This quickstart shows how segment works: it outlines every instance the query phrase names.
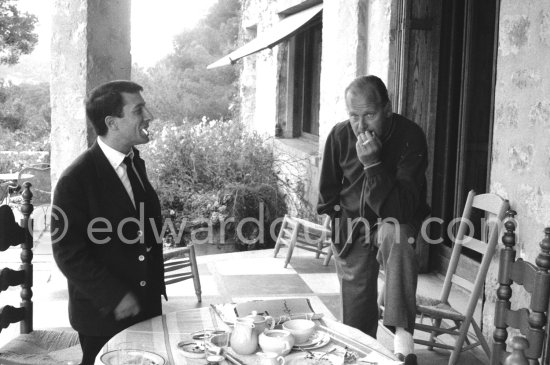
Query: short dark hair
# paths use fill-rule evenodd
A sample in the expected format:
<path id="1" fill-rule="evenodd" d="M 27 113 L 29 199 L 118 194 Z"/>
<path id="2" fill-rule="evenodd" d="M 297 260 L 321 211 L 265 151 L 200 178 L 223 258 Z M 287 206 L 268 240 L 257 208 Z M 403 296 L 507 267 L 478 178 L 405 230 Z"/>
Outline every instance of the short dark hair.
<path id="1" fill-rule="evenodd" d="M 373 75 L 369 75 L 367 76 L 360 76 L 353 80 L 348 86 L 345 90 L 344 97 L 347 97 L 348 92 L 357 93 L 361 94 L 365 92 L 369 87 L 373 87 L 379 96 L 383 105 L 386 105 L 389 101 L 389 97 L 388 92 L 386 86 L 382 80 L 378 77 Z"/>
<path id="2" fill-rule="evenodd" d="M 125 80 L 115 80 L 103 84 L 96 87 L 90 91 L 85 102 L 86 114 L 95 131 L 98 136 L 104 136 L 107 132 L 107 127 L 104 119 L 108 116 L 122 117 L 123 109 L 123 98 L 121 93 L 137 93 L 143 90 L 143 87 L 134 82 Z"/>

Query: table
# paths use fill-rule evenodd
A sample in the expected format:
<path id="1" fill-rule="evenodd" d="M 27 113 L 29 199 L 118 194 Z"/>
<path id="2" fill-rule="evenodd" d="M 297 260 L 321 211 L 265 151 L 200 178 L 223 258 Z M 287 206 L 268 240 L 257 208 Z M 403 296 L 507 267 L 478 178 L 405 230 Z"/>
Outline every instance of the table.
<path id="1" fill-rule="evenodd" d="M 145 350 L 150 350 L 164 357 L 167 365 L 206 364 L 205 359 L 187 359 L 177 349 L 178 342 L 191 339 L 191 333 L 209 328 L 227 328 L 226 324 L 220 320 L 212 308 L 206 307 L 178 311 L 155 317 L 132 326 L 114 336 L 102 349 L 96 359 L 95 364 L 102 365 L 100 358 L 103 353 L 117 349 L 117 345 L 123 342 L 137 342 L 145 345 Z M 323 319 L 325 326 L 336 333 L 345 335 L 367 348 L 374 349 L 391 359 L 395 359 L 392 353 L 371 337 L 356 329 L 332 320 Z"/>

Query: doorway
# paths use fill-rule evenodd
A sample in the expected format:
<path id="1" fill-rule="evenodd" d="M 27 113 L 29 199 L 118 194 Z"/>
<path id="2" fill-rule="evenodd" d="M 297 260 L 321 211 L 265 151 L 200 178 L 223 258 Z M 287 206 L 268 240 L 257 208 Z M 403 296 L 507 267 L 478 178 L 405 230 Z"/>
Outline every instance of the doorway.
<path id="1" fill-rule="evenodd" d="M 446 232 L 448 223 L 454 218 L 461 216 L 468 190 L 474 189 L 478 193 L 484 193 L 489 191 L 488 181 L 490 165 L 493 122 L 495 73 L 496 65 L 498 15 L 500 4 L 499 0 L 486 0 L 482 1 L 468 0 L 445 0 L 442 5 L 438 100 L 435 134 L 432 200 L 432 216 L 442 218 L 445 223 L 432 229 L 432 237 L 443 237 L 446 241 L 441 245 L 435 245 L 432 249 L 438 252 L 431 252 L 431 268 L 445 273 L 452 244 Z M 457 274 L 469 279 L 474 275 L 481 258 L 476 252 L 464 248 L 460 267 Z M 474 236 L 479 238 L 481 234 L 481 217 L 473 217 L 474 229 Z"/>

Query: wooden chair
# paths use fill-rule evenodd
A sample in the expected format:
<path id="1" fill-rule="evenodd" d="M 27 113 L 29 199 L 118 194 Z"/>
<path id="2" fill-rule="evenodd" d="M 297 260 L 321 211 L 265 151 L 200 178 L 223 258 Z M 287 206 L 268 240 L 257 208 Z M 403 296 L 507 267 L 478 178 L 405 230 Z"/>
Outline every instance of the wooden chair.
<path id="1" fill-rule="evenodd" d="M 163 253 L 165 265 L 165 284 L 168 285 L 180 282 L 189 279 L 193 279 L 196 294 L 199 304 L 202 300 L 201 295 L 202 294 L 198 268 L 196 258 L 194 245 L 191 244 L 187 246 L 168 250 Z M 178 270 L 189 268 L 189 271 L 186 270 L 182 272 Z M 167 275 L 168 272 L 172 273 Z"/>
<path id="2" fill-rule="evenodd" d="M 50 175 L 51 171 L 48 164 L 39 164 L 23 168 L 19 173 L 18 180 L 18 184 L 21 185 L 25 182 L 29 182 L 33 187 L 33 204 L 35 211 L 39 208 L 42 213 L 42 217 L 44 224 L 44 229 L 48 229 L 47 219 L 48 213 L 48 209 L 51 205 L 52 194 L 51 190 L 51 177 Z"/>
<path id="3" fill-rule="evenodd" d="M 51 177 L 50 175 L 51 171 L 49 165 L 40 164 L 35 166 L 27 167 L 23 168 L 19 173 L 18 182 L 21 186 L 25 182 L 31 183 L 33 190 L 33 205 L 35 208 L 40 205 L 51 205 Z"/>
<path id="4" fill-rule="evenodd" d="M 509 206 L 507 201 L 494 194 L 482 194 L 477 196 L 473 190 L 469 192 L 454 243 L 450 260 L 439 299 L 417 296 L 417 311 L 421 318 L 415 325 L 415 329 L 431 333 L 429 340 L 414 339 L 415 343 L 426 345 L 430 350 L 434 347 L 451 350 L 451 354 L 448 364 L 453 365 L 457 363 L 460 353 L 481 345 L 488 358 L 490 357 L 490 349 L 479 326 L 473 318 L 474 312 L 482 292 L 488 269 L 495 252 L 498 240 L 499 227 Z M 483 255 L 479 269 L 473 283 L 456 275 L 456 272 L 463 247 L 467 247 Z M 485 214 L 488 224 L 488 233 L 482 230 L 481 240 L 468 236 L 466 232 L 472 216 L 473 209 L 478 209 Z M 470 290 L 471 295 L 464 313 L 459 311 L 449 303 L 449 296 L 453 283 Z M 438 341 L 438 336 L 443 334 L 456 336 L 454 346 Z M 468 337 L 470 325 L 472 326 L 475 334 L 473 343 Z M 431 324 L 424 323 L 424 318 L 430 318 Z M 451 327 L 445 328 L 444 323 L 450 323 Z M 491 218 L 496 218 L 496 222 L 491 222 Z"/>
<path id="5" fill-rule="evenodd" d="M 43 330 L 33 331 L 33 305 L 32 301 L 33 269 L 32 260 L 33 250 L 32 220 L 30 216 L 33 210 L 31 202 L 32 194 L 30 190 L 31 184 L 26 182 L 23 187 L 21 211 L 23 215 L 20 225 L 16 223 L 11 207 L 4 205 L 0 205 L 0 251 L 5 251 L 12 246 L 21 245 L 22 251 L 20 256 L 22 263 L 19 270 L 4 268 L 0 274 L 0 291 L 4 291 L 10 286 L 21 286 L 21 306 L 17 308 L 7 305 L 0 309 L 0 330 L 7 328 L 10 324 L 20 322 L 20 335 L 5 345 L 0 350 L 0 364 L 58 364 L 64 361 L 72 361 L 79 362 L 82 356 L 77 333 L 73 332 Z"/>
<path id="6" fill-rule="evenodd" d="M 288 247 L 284 267 L 286 268 L 290 261 L 293 251 L 296 247 L 316 253 L 316 258 L 320 258 L 320 254 L 325 256 L 323 265 L 327 266 L 332 256 L 331 241 L 330 218 L 327 214 L 322 225 L 298 218 L 285 215 L 281 227 L 274 250 L 274 257 L 276 257 L 280 249 L 283 244 Z"/>
<path id="7" fill-rule="evenodd" d="M 507 364 L 511 365 L 530 364 L 539 364 L 545 342 L 545 328 L 547 319 L 550 296 L 550 227 L 544 228 L 545 238 L 540 242 L 541 251 L 535 261 L 535 265 L 520 258 L 516 259 L 516 252 L 514 248 L 516 241 L 515 229 L 516 225 L 514 218 L 516 211 L 509 211 L 508 219 L 505 223 L 506 231 L 502 239 L 504 247 L 500 252 L 497 298 L 495 306 L 494 329 L 493 335 L 494 341 L 490 365 Z M 512 283 L 522 286 L 530 297 L 529 302 L 529 308 L 511 309 Z M 508 336 L 508 326 L 517 329 L 524 337 L 515 337 L 512 344 L 513 354 L 506 352 L 506 340 Z"/>

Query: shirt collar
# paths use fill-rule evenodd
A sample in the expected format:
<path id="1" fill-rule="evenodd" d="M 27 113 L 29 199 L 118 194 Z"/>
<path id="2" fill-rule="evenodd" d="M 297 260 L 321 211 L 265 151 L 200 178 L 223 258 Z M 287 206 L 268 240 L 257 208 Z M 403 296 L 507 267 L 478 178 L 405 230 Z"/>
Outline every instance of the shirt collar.
<path id="1" fill-rule="evenodd" d="M 109 146 L 102 140 L 100 135 L 97 139 L 98 144 L 102 151 L 105 155 L 111 165 L 116 169 L 120 166 L 126 156 L 129 156 L 133 160 L 134 154 L 133 149 L 126 155 L 116 150 Z"/>

